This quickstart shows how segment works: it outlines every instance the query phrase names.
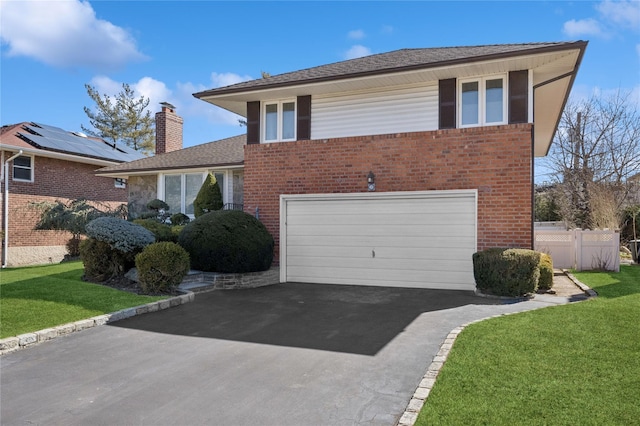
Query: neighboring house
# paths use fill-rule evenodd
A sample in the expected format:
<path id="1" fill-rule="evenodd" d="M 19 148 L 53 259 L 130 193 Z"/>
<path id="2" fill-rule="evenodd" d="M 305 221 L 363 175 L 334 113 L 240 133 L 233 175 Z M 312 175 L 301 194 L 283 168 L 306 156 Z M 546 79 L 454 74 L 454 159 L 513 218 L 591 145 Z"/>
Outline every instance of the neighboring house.
<path id="1" fill-rule="evenodd" d="M 33 202 L 53 201 L 60 200 L 65 202 L 82 197 L 114 208 L 126 202 L 126 182 L 119 179 L 107 179 L 95 176 L 96 168 L 141 158 L 143 155 L 125 146 L 120 145 L 114 146 L 101 139 L 67 131 L 56 127 L 38 123 L 25 122 L 19 124 L 3 126 L 0 133 L 0 152 L 2 187 L 2 200 L 3 266 L 16 266 L 60 261 L 66 253 L 65 245 L 71 237 L 71 233 L 52 231 L 35 231 L 34 227 L 39 219 L 39 213 L 28 205 Z M 9 167 L 9 175 L 5 176 L 5 162 Z M 4 199 L 8 183 L 9 196 Z"/>
<path id="2" fill-rule="evenodd" d="M 193 202 L 208 172 L 214 173 L 221 190 L 226 208 L 242 209 L 243 197 L 243 152 L 246 141 L 246 135 L 238 136 L 182 149 L 183 119 L 176 115 L 174 106 L 163 102 L 161 111 L 156 114 L 156 155 L 127 163 L 102 168 L 95 173 L 99 176 L 126 179 L 128 184 L 128 205 L 130 217 L 136 217 L 146 211 L 146 204 L 153 199 L 161 199 L 169 205 L 171 213 L 183 212 L 193 218 Z"/>
<path id="3" fill-rule="evenodd" d="M 478 250 L 499 246 L 533 248 L 533 157 L 546 155 L 588 42 L 563 42 L 398 50 L 203 91 L 193 96 L 247 118 L 247 142 L 244 155 L 244 211 L 258 215 L 276 240 L 282 282 L 307 282 L 458 289 L 474 289 L 471 255 Z"/>

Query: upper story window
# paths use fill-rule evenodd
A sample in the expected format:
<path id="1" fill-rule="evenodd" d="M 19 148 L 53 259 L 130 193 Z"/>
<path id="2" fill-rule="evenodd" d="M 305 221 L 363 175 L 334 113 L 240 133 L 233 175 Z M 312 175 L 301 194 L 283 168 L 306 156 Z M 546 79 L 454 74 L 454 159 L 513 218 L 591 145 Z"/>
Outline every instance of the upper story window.
<path id="1" fill-rule="evenodd" d="M 291 141 L 296 139 L 296 104 L 295 100 L 285 100 L 281 101 L 267 102 L 263 103 L 263 142 Z"/>
<path id="2" fill-rule="evenodd" d="M 18 181 L 33 182 L 33 157 L 27 156 L 19 156 L 13 160 L 13 180 Z"/>
<path id="3" fill-rule="evenodd" d="M 460 127 L 470 127 L 475 126 L 505 124 L 506 122 L 507 99 L 506 88 L 506 76 L 492 76 L 483 78 L 461 80 L 459 87 L 459 113 Z"/>

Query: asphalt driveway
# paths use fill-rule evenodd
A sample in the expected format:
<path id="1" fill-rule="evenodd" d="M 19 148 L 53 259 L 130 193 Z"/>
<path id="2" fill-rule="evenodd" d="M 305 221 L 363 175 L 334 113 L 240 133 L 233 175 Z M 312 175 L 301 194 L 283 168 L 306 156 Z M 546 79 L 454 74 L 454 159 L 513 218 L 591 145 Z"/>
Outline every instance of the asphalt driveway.
<path id="1" fill-rule="evenodd" d="M 218 291 L 198 294 L 192 303 L 94 328 L 4 356 L 0 359 L 0 422 L 4 425 L 46 424 L 51 425 L 329 425 L 393 425 L 399 419 L 428 366 L 449 332 L 463 323 L 497 314 L 531 309 L 552 304 L 537 300 L 508 304 L 474 296 L 472 292 L 306 284 L 281 284 L 252 290 Z"/>

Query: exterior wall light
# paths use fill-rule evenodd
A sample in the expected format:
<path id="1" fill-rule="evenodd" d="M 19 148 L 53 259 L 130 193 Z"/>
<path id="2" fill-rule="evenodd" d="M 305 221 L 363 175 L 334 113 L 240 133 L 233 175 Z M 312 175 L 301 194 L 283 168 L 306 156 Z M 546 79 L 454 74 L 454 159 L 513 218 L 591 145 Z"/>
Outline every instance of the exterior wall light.
<path id="1" fill-rule="evenodd" d="M 368 191 L 375 191 L 375 176 L 373 172 L 371 171 L 370 171 L 367 176 Z"/>

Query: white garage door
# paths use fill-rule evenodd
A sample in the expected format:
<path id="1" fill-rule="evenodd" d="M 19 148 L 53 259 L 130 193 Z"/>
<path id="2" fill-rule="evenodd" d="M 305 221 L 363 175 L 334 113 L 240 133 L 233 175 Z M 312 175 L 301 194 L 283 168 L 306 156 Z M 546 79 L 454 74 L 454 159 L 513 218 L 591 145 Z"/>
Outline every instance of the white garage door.
<path id="1" fill-rule="evenodd" d="M 471 255 L 476 251 L 476 218 L 477 190 L 411 192 L 302 195 L 281 195 L 280 216 L 280 264 L 282 282 L 299 282 L 471 290 L 475 288 Z"/>

